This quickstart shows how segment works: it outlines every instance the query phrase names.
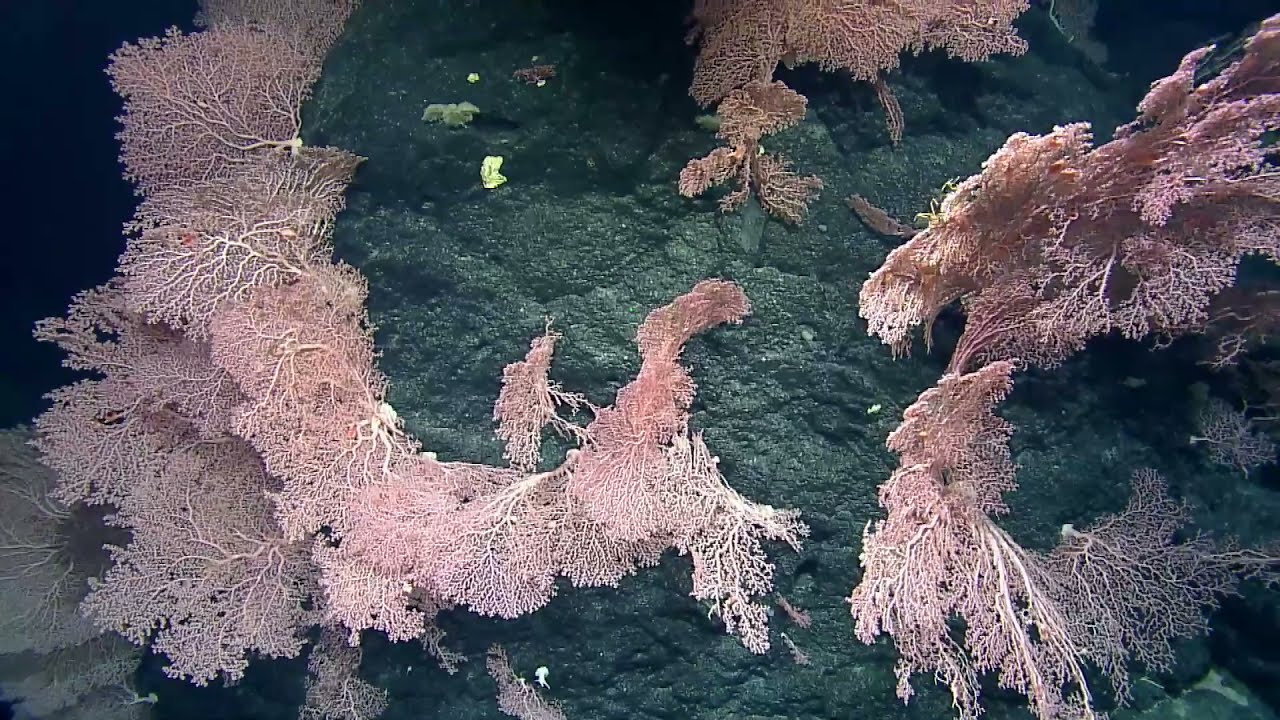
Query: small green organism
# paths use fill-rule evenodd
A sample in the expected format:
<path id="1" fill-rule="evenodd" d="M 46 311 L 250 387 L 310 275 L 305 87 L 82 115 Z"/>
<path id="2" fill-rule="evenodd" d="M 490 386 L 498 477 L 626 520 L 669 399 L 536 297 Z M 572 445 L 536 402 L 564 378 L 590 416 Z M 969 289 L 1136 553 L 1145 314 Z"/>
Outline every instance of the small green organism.
<path id="1" fill-rule="evenodd" d="M 427 122 L 440 123 L 450 127 L 463 127 L 470 123 L 476 114 L 480 112 L 479 108 L 472 103 L 464 101 L 460 103 L 438 104 L 429 104 L 423 112 L 422 119 Z"/>
<path id="2" fill-rule="evenodd" d="M 477 84 L 480 80 L 480 76 L 477 72 L 472 72 L 468 74 L 466 79 L 468 83 L 473 84 Z"/>
<path id="3" fill-rule="evenodd" d="M 938 196 L 931 200 L 929 211 L 918 213 L 915 218 L 918 223 L 924 223 L 927 227 L 931 228 L 941 223 L 946 217 L 943 207 L 948 196 L 956 190 L 960 182 L 960 178 L 954 178 L 944 183 Z"/>
<path id="4" fill-rule="evenodd" d="M 507 178 L 500 172 L 504 159 L 502 156 L 486 156 L 482 161 L 480 172 L 483 187 L 486 189 L 494 189 L 502 185 L 507 182 Z"/>
<path id="5" fill-rule="evenodd" d="M 720 116 L 713 114 L 703 114 L 695 117 L 693 122 L 701 129 L 710 132 L 717 132 L 720 128 L 722 122 Z"/>

